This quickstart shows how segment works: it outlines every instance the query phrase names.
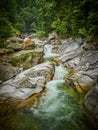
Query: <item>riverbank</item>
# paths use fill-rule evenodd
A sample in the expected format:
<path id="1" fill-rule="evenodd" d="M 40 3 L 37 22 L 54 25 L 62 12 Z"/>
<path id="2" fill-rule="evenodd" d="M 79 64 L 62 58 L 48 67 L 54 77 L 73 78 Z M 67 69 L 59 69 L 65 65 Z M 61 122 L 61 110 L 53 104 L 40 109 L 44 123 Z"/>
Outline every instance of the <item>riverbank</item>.
<path id="1" fill-rule="evenodd" d="M 97 118 L 98 108 L 97 110 L 98 101 L 97 103 L 98 96 L 97 92 L 98 72 L 98 52 L 92 44 L 89 45 L 89 44 L 84 41 L 80 38 L 74 39 L 62 39 L 58 38 L 56 34 L 52 34 L 47 38 L 43 38 L 45 39 L 40 40 L 36 38 L 32 38 L 29 45 L 21 49 L 21 45 L 24 45 L 24 43 L 19 43 L 20 47 L 20 50 L 19 48 L 17 53 L 22 54 L 21 58 L 13 59 L 15 64 L 11 64 L 14 62 L 6 63 L 13 65 L 11 66 L 15 68 L 17 67 L 19 69 L 10 69 L 9 74 L 11 71 L 11 76 L 8 76 L 8 81 L 6 77 L 7 81 L 0 79 L 2 83 L 0 86 L 0 97 L 1 97 L 0 101 L 2 106 L 1 107 L 1 114 L 4 115 L 2 109 L 3 104 L 6 109 L 5 109 L 4 113 L 8 113 L 6 112 L 13 110 L 9 108 L 17 108 L 16 111 L 20 108 L 26 107 L 26 108 L 31 104 L 33 104 L 29 106 L 31 106 L 37 102 L 39 105 L 38 100 L 40 99 L 36 97 L 41 97 L 40 102 L 43 102 L 42 103 L 45 108 L 45 102 L 47 102 L 48 103 L 47 95 L 48 95 L 47 83 L 49 82 L 51 83 L 55 76 L 61 76 L 61 78 L 64 71 L 60 71 L 60 67 L 63 67 L 67 69 L 65 74 L 64 72 L 63 82 L 65 83 L 59 86 L 58 82 L 57 81 L 58 87 L 57 86 L 58 90 L 57 89 L 53 90 L 56 86 L 56 84 L 52 87 L 52 91 L 50 93 L 50 97 L 54 96 L 58 97 L 60 87 L 63 86 L 70 88 L 71 88 L 76 91 L 79 95 L 85 95 L 84 106 L 86 109 L 85 115 L 89 118 L 89 122 L 92 123 L 93 127 L 97 129 L 98 120 Z M 63 99 L 64 97 L 64 100 L 59 97 L 58 100 L 54 98 L 50 99 L 48 106 L 46 107 L 47 111 L 49 106 L 53 113 L 57 112 L 54 109 L 55 105 L 56 105 L 58 110 L 60 109 L 64 109 L 62 113 L 66 112 L 65 107 L 66 109 L 66 103 L 71 101 L 70 100 L 66 102 L 65 100 L 69 97 L 63 96 L 67 94 L 67 90 L 62 89 L 60 94 Z M 4 71 L 5 69 L 6 71 L 1 75 L 5 77 L 8 72 L 9 68 L 5 65 Z M 4 57 L 6 58 L 7 54 L 4 56 L 4 52 L 1 56 L 1 61 L 5 63 Z M 37 53 L 31 54 L 36 48 L 38 51 L 39 47 L 42 51 Z M 79 127 L 75 129 L 77 129 L 86 130 L 88 128 L 84 127 L 84 128 L 79 125 Z M 60 65 L 58 68 L 58 73 L 54 73 L 56 72 L 56 66 L 54 65 Z M 70 130 L 77 126 L 72 124 L 72 126 L 68 128 Z M 74 117 L 70 110 L 70 119 L 68 118 L 69 120 Z M 51 130 L 57 130 L 57 129 L 58 124 L 56 127 L 52 127 Z M 20 53 L 25 51 L 26 48 L 26 55 L 26 56 L 23 56 L 23 53 Z M 43 127 L 39 127 L 36 129 L 40 130 L 43 130 Z M 31 51 L 29 56 L 27 55 L 27 51 Z M 41 94 L 41 92 L 43 92 L 44 87 L 46 92 Z M 26 68 L 22 65 L 26 62 Z M 79 108 L 82 113 L 81 109 L 82 104 L 82 102 Z M 30 125 L 31 129 L 32 130 L 36 130 Z M 36 108 L 33 114 L 37 111 L 38 108 Z M 80 118 L 75 115 L 74 118 Z M 46 95 L 44 99 L 42 98 L 45 94 Z M 50 89 L 52 85 L 49 85 L 49 89 Z M 53 107 L 51 103 L 53 99 Z M 15 73 L 16 70 L 18 70 L 16 74 Z M 70 93 L 70 96 L 72 96 L 72 93 Z M 32 95 L 32 94 L 34 94 L 34 99 Z M 73 103 L 69 105 L 75 105 Z M 11 58 L 12 55 L 8 56 Z M 65 124 L 67 125 L 66 122 L 65 120 Z M 60 105 L 60 101 L 62 104 Z M 65 106 L 62 108 L 61 106 Z M 42 108 L 44 112 L 44 108 Z M 59 127 L 58 129 L 60 129 L 60 125 Z M 15 56 L 17 55 L 12 54 Z M 61 127 L 62 129 L 63 130 L 63 127 Z M 16 43 L 15 40 L 14 43 Z M 32 40 L 33 43 L 31 43 Z M 13 41 L 12 39 L 11 42 Z M 39 88 L 40 85 L 40 90 Z M 16 103 L 17 105 L 14 104 Z M 10 116 L 11 112 L 9 115 Z"/>

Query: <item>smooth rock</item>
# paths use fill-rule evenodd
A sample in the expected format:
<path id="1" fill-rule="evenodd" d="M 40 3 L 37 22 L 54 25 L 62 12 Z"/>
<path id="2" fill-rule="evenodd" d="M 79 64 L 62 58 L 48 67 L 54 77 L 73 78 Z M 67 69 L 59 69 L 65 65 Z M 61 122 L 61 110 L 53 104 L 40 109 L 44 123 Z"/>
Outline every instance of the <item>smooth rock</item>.
<path id="1" fill-rule="evenodd" d="M 8 62 L 12 64 L 13 66 L 17 66 L 21 68 L 20 69 L 24 70 L 34 66 L 42 62 L 43 60 L 43 49 L 38 49 L 34 50 L 22 50 L 18 52 L 14 53 L 13 54 L 11 57 L 10 56 Z"/>
<path id="2" fill-rule="evenodd" d="M 23 43 L 23 39 L 22 39 L 18 37 L 15 36 L 10 38 L 7 40 L 8 45 L 7 48 L 12 48 L 14 50 L 21 50 L 21 44 Z"/>
<path id="3" fill-rule="evenodd" d="M 25 38 L 21 46 L 22 49 L 30 50 L 35 48 L 35 45 L 34 40 L 33 42 L 30 38 L 26 37 L 28 38 Z"/>
<path id="4" fill-rule="evenodd" d="M 22 99 L 26 99 L 33 94 L 38 93 L 42 91 L 44 86 L 45 86 L 46 81 L 50 81 L 52 78 L 54 74 L 54 65 L 52 63 L 48 62 L 40 64 L 22 72 L 16 76 L 0 85 L 0 97 L 5 99 L 8 98 Z"/>
<path id="5" fill-rule="evenodd" d="M 4 82 L 5 81 L 15 76 L 19 73 L 19 68 L 17 67 L 15 67 L 8 63 L 4 62 L 0 62 L 0 80 Z"/>
<path id="6" fill-rule="evenodd" d="M 86 109 L 84 109 L 89 121 L 90 121 L 95 128 L 98 128 L 98 86 L 97 85 L 91 89 L 86 95 L 84 101 L 84 108 Z"/>

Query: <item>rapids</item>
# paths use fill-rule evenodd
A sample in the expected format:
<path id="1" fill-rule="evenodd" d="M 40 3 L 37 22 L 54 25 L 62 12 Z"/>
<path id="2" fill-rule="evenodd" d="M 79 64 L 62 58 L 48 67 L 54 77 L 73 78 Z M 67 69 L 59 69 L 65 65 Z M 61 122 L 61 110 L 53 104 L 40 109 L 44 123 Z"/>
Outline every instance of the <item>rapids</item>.
<path id="1" fill-rule="evenodd" d="M 0 130 L 44 130 L 90 130 L 89 125 L 87 125 L 84 115 L 83 109 L 82 106 L 83 106 L 82 101 L 83 97 L 80 97 L 76 92 L 75 93 L 71 87 L 66 87 L 64 78 L 65 76 L 68 72 L 62 65 L 58 65 L 60 66 L 55 66 L 55 73 L 53 79 L 54 80 L 52 80 L 46 84 L 46 88 L 42 95 L 38 100 L 37 97 L 34 105 L 33 103 L 31 108 L 23 108 L 19 110 L 17 110 L 17 112 L 10 113 L 0 118 Z M 45 45 L 45 53 L 44 58 L 49 58 L 54 57 L 59 55 L 51 53 L 51 49 L 52 49 L 51 45 Z"/>
<path id="2" fill-rule="evenodd" d="M 90 130 L 86 124 L 84 120 L 83 114 L 82 103 L 79 96 L 72 91 L 72 89 L 65 86 L 64 76 L 67 74 L 67 70 L 62 67 L 62 65 L 55 67 L 55 74 L 53 80 L 47 83 L 45 93 L 44 91 L 42 95 L 39 100 L 37 98 L 35 103 L 30 109 L 26 108 L 21 109 L 14 113 L 10 113 L 10 114 L 0 119 L 2 123 L 0 129 L 3 130 L 9 129 L 10 130 Z"/>
<path id="3" fill-rule="evenodd" d="M 45 45 L 44 48 L 44 59 L 52 58 L 57 57 L 59 57 L 61 55 L 53 53 L 52 52 L 52 45 Z"/>

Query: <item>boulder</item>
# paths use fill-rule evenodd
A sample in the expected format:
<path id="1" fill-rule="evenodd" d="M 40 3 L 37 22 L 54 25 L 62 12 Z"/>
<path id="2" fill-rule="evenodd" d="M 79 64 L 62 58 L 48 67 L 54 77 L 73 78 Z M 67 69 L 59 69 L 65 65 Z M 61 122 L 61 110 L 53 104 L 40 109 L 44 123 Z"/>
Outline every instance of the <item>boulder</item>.
<path id="1" fill-rule="evenodd" d="M 50 33 L 52 34 L 49 34 L 47 42 L 48 41 L 55 40 L 57 38 L 57 34 L 55 33 Z"/>
<path id="2" fill-rule="evenodd" d="M 54 65 L 52 63 L 48 62 L 40 64 L 22 72 L 15 77 L 5 82 L 0 85 L 0 97 L 5 99 L 7 98 L 22 99 L 26 99 L 32 95 L 33 94 L 41 92 L 43 90 L 43 86 L 44 87 L 46 82 L 51 80 L 54 74 Z"/>
<path id="3" fill-rule="evenodd" d="M 12 37 L 8 39 L 7 40 L 8 43 L 11 43 L 9 42 L 14 43 L 22 43 L 23 41 L 24 40 L 19 37 L 15 36 L 13 37 Z"/>
<path id="4" fill-rule="evenodd" d="M 61 56 L 59 59 L 63 64 L 65 66 L 70 69 L 71 67 L 71 69 L 74 68 L 79 65 L 80 61 L 82 56 L 84 56 L 84 54 L 83 50 L 81 46 L 82 44 L 82 40 L 79 41 L 78 39 L 70 39 L 68 40 L 64 40 L 61 46 L 58 50 L 58 53 L 62 55 Z"/>
<path id="5" fill-rule="evenodd" d="M 19 73 L 19 68 L 17 67 L 15 67 L 8 63 L 4 62 L 1 63 L 0 61 L 0 80 L 4 82 L 5 81 L 13 77 Z"/>
<path id="6" fill-rule="evenodd" d="M 84 106 L 85 114 L 86 114 L 88 119 L 92 125 L 96 128 L 98 128 L 98 87 L 96 84 L 86 95 L 84 101 Z"/>
<path id="7" fill-rule="evenodd" d="M 96 82 L 98 78 L 98 57 L 97 59 L 98 55 L 98 51 L 89 51 L 83 58 L 82 56 L 79 64 L 74 70 L 74 73 L 72 77 L 74 82 L 77 81 L 79 85 L 80 85 L 82 89 L 86 89 L 87 86 L 88 90 L 95 85 Z"/>
<path id="8" fill-rule="evenodd" d="M 69 69 L 71 73 L 70 72 L 68 76 L 66 76 L 67 80 L 72 81 L 74 85 L 78 91 L 79 92 L 85 92 L 85 93 L 95 85 L 96 81 L 98 78 L 98 53 L 97 49 L 96 51 L 89 48 L 88 49 L 84 49 L 87 48 L 87 44 L 80 39 L 68 39 L 63 42 L 61 47 L 60 47 L 58 51 L 61 55 L 62 56 L 58 59 L 62 62 L 63 65 Z"/>
<path id="9" fill-rule="evenodd" d="M 84 71 L 79 71 L 81 72 L 74 73 L 72 77 L 70 78 L 72 79 L 75 86 L 79 93 L 80 91 L 80 93 L 83 92 L 85 93 L 92 88 L 95 84 L 96 83 L 95 79 L 94 79 L 90 76 L 85 73 L 82 72 Z"/>
<path id="10" fill-rule="evenodd" d="M 7 42 L 8 44 L 7 48 L 12 48 L 14 50 L 21 50 L 21 44 L 23 43 L 23 39 L 22 39 L 18 37 L 14 36 L 14 37 L 8 39 Z"/>
<path id="11" fill-rule="evenodd" d="M 35 48 L 35 43 L 29 38 L 25 38 L 21 46 L 22 49 L 30 50 Z"/>
<path id="12" fill-rule="evenodd" d="M 52 53 L 58 53 L 58 49 L 59 49 L 61 45 L 53 45 L 52 49 Z"/>
<path id="13" fill-rule="evenodd" d="M 13 56 L 12 54 L 10 58 L 9 56 L 8 62 L 12 64 L 13 66 L 17 66 L 23 69 L 23 70 L 29 68 L 38 64 L 42 62 L 43 60 L 43 49 L 38 49 L 34 50 L 22 50 L 13 54 Z"/>
<path id="14" fill-rule="evenodd" d="M 43 50 L 45 42 L 44 40 L 41 40 L 37 38 L 32 38 L 34 39 L 30 39 L 35 43 L 35 48 L 37 49 L 42 48 Z"/>
<path id="15" fill-rule="evenodd" d="M 61 46 L 58 51 L 59 53 L 63 55 L 68 54 L 74 51 L 74 53 L 81 48 L 81 43 L 76 40 L 78 39 L 68 39 L 70 40 L 65 40 L 63 41 Z M 82 41 L 81 40 L 81 42 L 82 42 Z"/>

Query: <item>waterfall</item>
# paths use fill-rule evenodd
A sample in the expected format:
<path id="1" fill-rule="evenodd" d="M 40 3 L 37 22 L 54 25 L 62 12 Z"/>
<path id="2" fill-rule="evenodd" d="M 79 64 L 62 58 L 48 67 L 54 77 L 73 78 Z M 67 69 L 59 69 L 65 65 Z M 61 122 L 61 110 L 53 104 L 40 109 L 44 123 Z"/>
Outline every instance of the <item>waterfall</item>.
<path id="1" fill-rule="evenodd" d="M 57 57 L 61 55 L 53 53 L 52 54 L 52 50 L 53 46 L 51 45 L 45 45 L 44 48 L 44 59 Z"/>
<path id="2" fill-rule="evenodd" d="M 51 54 L 52 49 L 52 45 L 45 45 L 44 50 L 45 55 L 50 54 Z"/>
<path id="3" fill-rule="evenodd" d="M 64 76 L 68 73 L 67 69 L 64 68 L 63 65 L 58 65 L 60 66 L 55 66 L 55 72 L 53 80 L 65 79 L 64 78 Z"/>

